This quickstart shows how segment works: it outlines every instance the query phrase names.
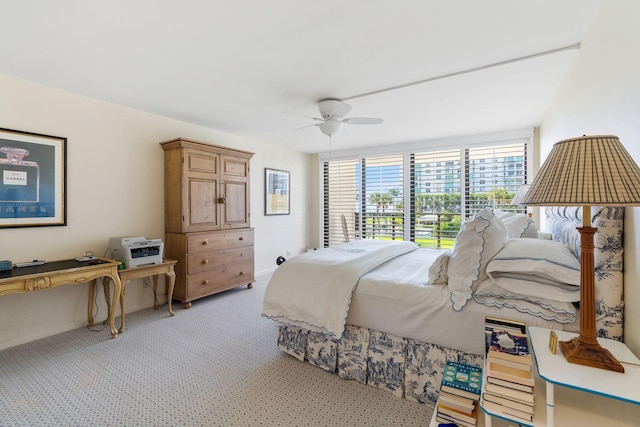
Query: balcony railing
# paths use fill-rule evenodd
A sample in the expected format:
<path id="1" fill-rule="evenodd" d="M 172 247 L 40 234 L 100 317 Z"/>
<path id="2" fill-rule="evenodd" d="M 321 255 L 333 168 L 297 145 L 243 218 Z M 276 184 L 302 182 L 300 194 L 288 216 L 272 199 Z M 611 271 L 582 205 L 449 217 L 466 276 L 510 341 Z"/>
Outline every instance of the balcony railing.
<path id="1" fill-rule="evenodd" d="M 421 246 L 440 248 L 450 248 L 460 227 L 459 213 L 425 212 L 416 216 L 415 228 L 410 233 L 411 239 Z M 354 213 L 355 237 L 360 238 L 398 240 L 403 240 L 405 236 L 405 229 L 404 214 L 396 212 L 367 212 L 360 221 L 360 213 Z"/>

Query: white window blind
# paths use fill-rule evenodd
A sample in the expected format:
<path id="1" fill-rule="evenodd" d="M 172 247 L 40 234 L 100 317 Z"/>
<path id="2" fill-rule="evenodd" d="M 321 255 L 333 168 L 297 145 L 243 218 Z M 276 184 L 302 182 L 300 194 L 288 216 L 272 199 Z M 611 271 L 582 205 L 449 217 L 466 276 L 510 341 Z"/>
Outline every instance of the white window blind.
<path id="1" fill-rule="evenodd" d="M 445 249 L 451 248 L 461 224 L 479 210 L 486 207 L 524 213 L 524 207 L 510 205 L 511 200 L 520 186 L 527 183 L 527 138 L 506 143 L 428 151 L 414 151 L 381 156 L 364 156 L 347 160 L 327 160 L 323 162 L 323 245 L 330 246 L 361 238 L 411 240 L 421 246 Z"/>
<path id="2" fill-rule="evenodd" d="M 361 226 L 363 238 L 398 240 L 404 240 L 404 201 L 403 188 L 404 184 L 403 171 L 404 164 L 402 155 L 392 155 L 394 156 L 368 157 L 362 160 L 363 168 L 362 193 L 363 197 Z"/>
<path id="3" fill-rule="evenodd" d="M 520 186 L 526 183 L 526 143 L 492 146 L 468 149 L 466 153 L 466 176 L 467 186 L 465 216 L 469 217 L 479 210 L 486 207 L 514 211 L 523 212 L 523 208 L 516 206 L 511 206 L 510 202 Z"/>
<path id="4" fill-rule="evenodd" d="M 412 240 L 421 246 L 440 248 L 450 248 L 460 227 L 461 203 L 461 149 L 412 154 L 411 164 L 412 188 L 411 212 L 412 224 Z"/>
<path id="5" fill-rule="evenodd" d="M 324 210 L 323 221 L 324 225 L 323 242 L 325 247 L 343 243 L 359 237 L 357 230 L 357 218 L 360 211 L 360 163 L 358 159 L 325 162 L 323 170 L 324 180 Z"/>

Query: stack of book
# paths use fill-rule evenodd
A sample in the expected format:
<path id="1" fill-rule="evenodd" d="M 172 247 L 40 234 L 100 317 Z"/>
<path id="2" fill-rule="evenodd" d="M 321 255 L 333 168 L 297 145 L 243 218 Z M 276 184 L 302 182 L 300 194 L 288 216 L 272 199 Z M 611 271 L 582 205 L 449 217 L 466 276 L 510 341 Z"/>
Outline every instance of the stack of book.
<path id="1" fill-rule="evenodd" d="M 436 420 L 441 423 L 454 423 L 461 427 L 473 427 L 477 425 L 478 407 L 482 383 L 482 369 L 478 367 L 452 361 L 448 361 L 445 368 L 441 384 L 439 396 L 436 411 Z"/>
<path id="2" fill-rule="evenodd" d="M 485 329 L 489 338 L 487 339 L 488 347 L 485 366 L 486 382 L 483 395 L 483 407 L 493 413 L 525 421 L 532 422 L 534 410 L 534 380 L 532 372 L 532 359 L 524 325 L 516 322 L 511 325 L 496 326 L 488 317 Z"/>

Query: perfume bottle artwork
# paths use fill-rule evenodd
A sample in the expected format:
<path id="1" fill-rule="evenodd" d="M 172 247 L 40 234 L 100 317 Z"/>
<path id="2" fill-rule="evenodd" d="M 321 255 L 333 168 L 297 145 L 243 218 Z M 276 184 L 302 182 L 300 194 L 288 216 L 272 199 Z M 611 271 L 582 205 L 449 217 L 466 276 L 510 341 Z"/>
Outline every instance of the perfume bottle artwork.
<path id="1" fill-rule="evenodd" d="M 0 202 L 39 202 L 40 198 L 40 169 L 38 163 L 33 161 L 23 160 L 30 154 L 28 150 L 20 148 L 4 146 L 0 148 L 0 153 L 4 154 L 7 158 L 0 158 L 0 175 L 1 180 L 0 191 Z"/>

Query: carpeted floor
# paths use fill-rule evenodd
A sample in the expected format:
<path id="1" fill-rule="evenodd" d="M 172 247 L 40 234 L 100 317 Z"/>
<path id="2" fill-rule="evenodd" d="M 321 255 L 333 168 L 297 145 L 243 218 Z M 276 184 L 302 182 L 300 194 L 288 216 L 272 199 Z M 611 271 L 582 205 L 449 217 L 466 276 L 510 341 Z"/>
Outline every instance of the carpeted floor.
<path id="1" fill-rule="evenodd" d="M 192 309 L 184 310 L 181 304 L 175 303 L 176 316 L 170 319 L 165 306 L 157 311 L 149 309 L 127 315 L 127 330 L 115 340 L 109 339 L 108 329 L 93 331 L 83 328 L 0 351 L 0 426 L 390 426 L 428 426 L 431 414 L 431 407 L 400 399 L 383 390 L 346 380 L 288 356 L 276 349 L 277 329 L 273 322 L 260 316 L 262 300 L 268 276 L 262 276 L 251 290 L 241 287 L 193 303 Z"/>

